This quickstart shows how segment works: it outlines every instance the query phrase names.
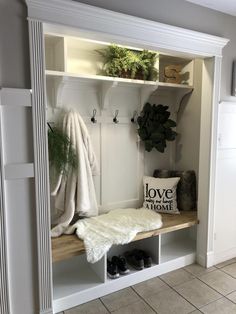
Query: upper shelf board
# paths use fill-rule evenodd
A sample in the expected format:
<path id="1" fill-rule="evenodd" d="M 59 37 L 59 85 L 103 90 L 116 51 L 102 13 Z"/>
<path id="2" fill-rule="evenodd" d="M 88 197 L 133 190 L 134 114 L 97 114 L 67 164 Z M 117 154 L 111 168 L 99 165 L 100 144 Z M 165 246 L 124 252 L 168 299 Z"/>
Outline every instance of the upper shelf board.
<path id="1" fill-rule="evenodd" d="M 173 92 L 173 91 L 181 94 L 181 96 L 190 92 L 193 90 L 193 86 L 182 84 L 174 84 L 170 83 L 139 80 L 130 79 L 114 77 L 95 75 L 77 74 L 59 71 L 46 70 L 46 75 L 47 79 L 55 79 L 55 107 L 60 107 L 60 100 L 62 91 L 65 83 L 70 82 L 78 82 L 98 84 L 101 86 L 100 92 L 101 92 L 101 109 L 107 109 L 109 105 L 109 95 L 112 89 L 113 88 L 119 86 L 126 86 L 135 87 L 140 89 L 140 109 L 147 102 L 152 93 L 153 93 L 157 90 L 167 90 Z"/>

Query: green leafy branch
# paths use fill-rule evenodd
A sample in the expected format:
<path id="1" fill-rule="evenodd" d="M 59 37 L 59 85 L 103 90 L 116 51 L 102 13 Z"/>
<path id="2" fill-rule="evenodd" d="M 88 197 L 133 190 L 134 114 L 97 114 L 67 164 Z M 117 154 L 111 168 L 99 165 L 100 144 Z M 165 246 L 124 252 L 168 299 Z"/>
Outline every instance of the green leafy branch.
<path id="1" fill-rule="evenodd" d="M 176 122 L 170 119 L 169 120 L 170 114 L 168 110 L 168 106 L 164 106 L 160 104 L 158 105 L 151 105 L 150 103 L 146 103 L 140 115 L 137 120 L 138 126 L 138 133 L 141 139 L 145 144 L 145 150 L 149 152 L 154 148 L 158 151 L 163 153 L 167 145 L 166 142 L 169 141 L 174 141 L 177 135 L 177 134 L 172 128 L 176 127 Z"/>
<path id="2" fill-rule="evenodd" d="M 48 130 L 48 143 L 49 159 L 50 171 L 58 175 L 60 174 L 67 175 L 70 170 L 75 170 L 78 165 L 78 159 L 75 151 L 70 140 L 66 134 L 60 129 L 56 127 L 50 127 Z"/>

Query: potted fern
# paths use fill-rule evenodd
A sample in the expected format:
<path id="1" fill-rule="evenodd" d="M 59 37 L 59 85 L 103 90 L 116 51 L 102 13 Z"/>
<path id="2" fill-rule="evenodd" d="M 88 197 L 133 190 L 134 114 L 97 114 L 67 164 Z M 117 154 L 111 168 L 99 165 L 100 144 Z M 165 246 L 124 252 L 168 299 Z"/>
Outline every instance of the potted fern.
<path id="1" fill-rule="evenodd" d="M 112 44 L 104 49 L 96 50 L 102 56 L 103 62 L 103 66 L 101 72 L 102 75 L 125 78 L 137 79 L 153 81 L 156 81 L 158 77 L 158 72 L 155 66 L 158 56 L 156 53 L 147 50 L 139 51 L 132 50 Z"/>

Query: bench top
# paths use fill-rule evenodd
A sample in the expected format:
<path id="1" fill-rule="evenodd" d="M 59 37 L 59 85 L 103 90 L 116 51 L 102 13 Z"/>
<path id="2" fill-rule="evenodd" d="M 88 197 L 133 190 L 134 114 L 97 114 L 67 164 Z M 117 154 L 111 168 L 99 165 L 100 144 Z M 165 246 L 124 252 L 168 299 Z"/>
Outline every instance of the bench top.
<path id="1" fill-rule="evenodd" d="M 190 227 L 194 225 L 198 224 L 197 211 L 181 211 L 179 215 L 162 214 L 163 226 L 158 229 L 150 231 L 138 233 L 132 241 L 135 241 L 147 238 L 174 231 Z M 52 238 L 52 258 L 53 262 L 61 261 L 62 260 L 85 253 L 85 249 L 84 245 L 83 240 L 79 239 L 75 234 L 71 235 L 63 235 L 57 238 Z"/>

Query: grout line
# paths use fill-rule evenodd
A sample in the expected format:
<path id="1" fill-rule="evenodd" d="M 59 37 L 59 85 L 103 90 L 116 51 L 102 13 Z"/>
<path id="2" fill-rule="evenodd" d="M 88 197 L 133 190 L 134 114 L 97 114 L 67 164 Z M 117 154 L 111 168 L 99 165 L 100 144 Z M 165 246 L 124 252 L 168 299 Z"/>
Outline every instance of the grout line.
<path id="1" fill-rule="evenodd" d="M 197 279 L 206 285 L 213 290 L 219 294 L 223 297 L 225 297 L 225 295 L 220 292 L 213 287 L 211 286 L 210 285 L 199 278 L 197 278 Z M 215 270 L 219 270 L 221 269 L 217 269 Z"/>
<path id="2" fill-rule="evenodd" d="M 234 263 L 236 263 L 236 258 L 234 261 L 233 258 L 231 262 L 227 261 L 220 263 L 218 265 L 224 263 L 229 262 L 229 264 L 227 264 L 224 266 L 219 267 L 216 265 L 214 265 L 217 269 L 221 270 L 223 268 L 233 264 Z"/>
<path id="3" fill-rule="evenodd" d="M 195 310 L 199 310 L 196 306 L 187 299 L 177 291 L 175 289 L 173 285 L 173 287 L 171 286 L 162 279 L 163 278 L 157 277 L 168 286 L 180 296 L 195 308 L 194 312 Z M 185 281 L 188 282 L 195 279 L 194 277 L 193 279 Z M 179 268 L 182 269 L 184 268 Z M 178 268 L 177 270 L 179 270 Z M 167 272 L 166 274 L 168 274 Z M 185 283 L 184 281 L 183 283 Z M 177 284 L 176 286 L 178 286 Z"/>
<path id="4" fill-rule="evenodd" d="M 226 272 L 222 269 L 217 269 L 228 275 L 234 279 L 236 279 L 236 277 L 235 277 L 232 275 Z"/>
<path id="5" fill-rule="evenodd" d="M 108 312 L 108 313 L 112 313 L 111 312 L 107 307 L 103 301 L 102 298 L 98 298 L 99 301 L 100 299 L 100 301 Z"/>
<path id="6" fill-rule="evenodd" d="M 137 294 L 139 298 L 145 302 L 145 304 L 146 304 L 157 314 L 159 313 L 144 299 L 133 287 L 134 286 L 130 286 L 133 291 Z"/>

